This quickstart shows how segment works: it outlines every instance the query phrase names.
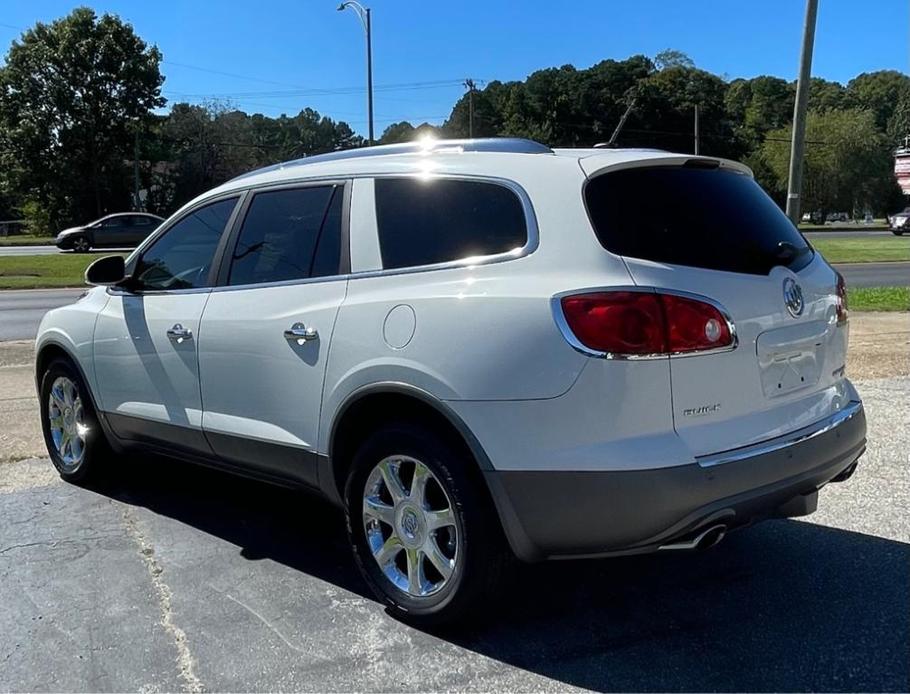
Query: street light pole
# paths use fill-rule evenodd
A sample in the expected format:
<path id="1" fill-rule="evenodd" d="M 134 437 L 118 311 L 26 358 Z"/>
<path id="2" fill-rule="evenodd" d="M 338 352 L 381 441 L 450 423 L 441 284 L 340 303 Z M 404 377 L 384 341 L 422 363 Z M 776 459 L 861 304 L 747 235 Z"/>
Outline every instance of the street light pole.
<path id="1" fill-rule="evenodd" d="M 366 39 L 367 83 L 368 134 L 368 141 L 370 145 L 374 144 L 373 94 L 372 73 L 372 52 L 371 29 L 371 9 L 363 7 L 360 3 L 355 0 L 347 0 L 339 5 L 337 10 L 340 11 L 350 8 L 356 12 L 364 28 Z"/>
<path id="2" fill-rule="evenodd" d="M 791 150 L 789 170 L 788 194 L 786 204 L 786 213 L 795 226 L 799 223 L 801 214 L 801 192 L 805 143 L 806 114 L 811 76 L 811 68 L 818 3 L 818 0 L 807 0 L 799 73 L 794 110 Z"/>
<path id="3" fill-rule="evenodd" d="M 134 204 L 134 211 L 140 211 L 140 192 L 139 169 L 139 118 L 133 119 L 134 131 Z"/>

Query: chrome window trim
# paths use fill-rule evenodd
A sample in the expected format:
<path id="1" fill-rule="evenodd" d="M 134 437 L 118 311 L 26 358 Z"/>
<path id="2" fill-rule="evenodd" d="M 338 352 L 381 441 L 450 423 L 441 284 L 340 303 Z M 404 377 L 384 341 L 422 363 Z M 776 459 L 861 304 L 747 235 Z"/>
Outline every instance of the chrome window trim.
<path id="1" fill-rule="evenodd" d="M 397 268 L 352 272 L 352 278 L 392 275 L 484 265 L 518 259 L 526 256 L 536 251 L 539 245 L 539 229 L 535 212 L 529 196 L 522 186 L 512 180 L 500 177 L 479 174 L 403 172 L 392 172 L 359 177 L 361 178 L 384 179 L 394 178 L 417 179 L 430 181 L 439 180 L 458 180 L 483 183 L 505 187 L 518 197 L 524 215 L 527 235 L 525 244 L 520 248 L 500 253 L 476 256 L 449 261 Z M 374 194 L 374 215 L 375 213 L 375 192 Z M 379 233 L 377 220 L 377 237 Z"/>
<path id="2" fill-rule="evenodd" d="M 126 258 L 127 263 L 163 234 L 178 221 L 200 207 L 224 198 L 250 196 L 265 190 L 334 183 L 346 180 L 389 178 L 408 178 L 476 181 L 506 187 L 518 197 L 524 214 L 527 231 L 527 240 L 524 246 L 513 251 L 482 256 L 477 256 L 439 263 L 403 268 L 370 270 L 322 277 L 267 283 L 243 285 L 218 285 L 201 288 L 146 291 L 142 294 L 159 294 L 225 291 L 275 286 L 290 286 L 310 283 L 401 275 L 449 269 L 466 268 L 520 259 L 534 253 L 539 245 L 539 229 L 535 212 L 529 196 L 521 185 L 509 179 L 479 174 L 404 172 L 385 172 L 381 173 L 360 173 L 347 176 L 332 175 L 303 177 L 279 181 L 274 181 L 246 187 L 238 187 L 201 199 L 185 210 L 171 222 L 170 218 Z M 131 294 L 123 290 L 113 290 L 110 286 L 107 291 L 112 294 Z M 237 214 L 243 199 L 233 213 Z"/>
<path id="3" fill-rule="evenodd" d="M 348 183 L 351 179 L 335 176 L 330 178 L 308 179 L 303 181 L 274 183 L 245 189 L 246 196 L 243 208 L 238 210 L 238 217 L 236 221 L 236 229 L 230 228 L 231 237 L 224 251 L 224 260 L 230 267 L 231 256 L 242 231 L 244 222 L 256 195 L 312 187 L 335 186 L 342 189 L 342 257 L 339 261 L 343 262 L 344 248 L 346 218 L 349 214 L 350 195 Z M 344 280 L 349 279 L 350 273 L 339 273 L 332 275 L 327 275 L 269 282 L 252 283 L 232 285 L 227 283 L 230 274 L 226 275 L 224 283 L 217 282 L 210 289 L 214 292 L 222 292 L 236 290 L 247 290 L 259 288 L 291 286 L 321 282 Z"/>
<path id="4" fill-rule="evenodd" d="M 732 317 L 723 305 L 710 297 L 686 291 L 649 286 L 617 286 L 595 287 L 560 292 L 551 298 L 551 309 L 556 323 L 565 340 L 577 351 L 588 356 L 610 360 L 633 361 L 689 358 L 734 351 L 739 345 L 739 339 Z M 574 334 L 567 322 L 562 308 L 561 299 L 568 296 L 611 292 L 631 292 L 668 294 L 707 303 L 719 311 L 726 323 L 733 342 L 727 346 L 697 351 L 641 354 L 623 354 L 606 352 L 592 349 L 583 344 Z"/>
<path id="5" fill-rule="evenodd" d="M 514 251 L 466 258 L 438 263 L 400 268 L 357 271 L 336 275 L 278 282 L 243 285 L 220 285 L 209 289 L 214 292 L 269 287 L 290 286 L 332 281 L 363 279 L 470 267 L 510 261 L 525 257 L 536 251 L 539 245 L 539 229 L 535 212 L 529 196 L 522 186 L 512 180 L 493 176 L 451 173 L 427 174 L 420 172 L 390 172 L 377 174 L 355 174 L 346 179 L 411 178 L 437 180 L 466 180 L 504 186 L 517 196 L 521 204 L 527 230 L 527 240 L 524 246 Z M 305 185 L 318 185 L 341 180 L 337 175 L 265 184 L 244 189 L 251 196 L 265 189 L 285 188 Z"/>
<path id="6" fill-rule="evenodd" d="M 702 467 L 711 467 L 727 463 L 740 461 L 781 450 L 812 439 L 829 432 L 848 421 L 864 410 L 861 401 L 850 400 L 843 408 L 831 415 L 815 423 L 776 438 L 719 453 L 695 457 L 697 462 Z"/>
<path id="7" fill-rule="evenodd" d="M 213 256 L 213 267 L 220 265 L 223 246 L 231 232 L 247 196 L 247 190 L 238 189 L 227 192 L 222 192 L 194 202 L 183 208 L 163 222 L 124 259 L 127 270 L 131 271 L 144 253 L 169 231 L 173 227 L 201 208 L 221 201 L 236 198 L 235 205 L 227 222 Z M 207 286 L 178 289 L 158 289 L 130 291 L 114 286 L 107 286 L 107 294 L 113 296 L 152 296 L 157 295 L 207 293 L 215 287 L 211 281 Z"/>

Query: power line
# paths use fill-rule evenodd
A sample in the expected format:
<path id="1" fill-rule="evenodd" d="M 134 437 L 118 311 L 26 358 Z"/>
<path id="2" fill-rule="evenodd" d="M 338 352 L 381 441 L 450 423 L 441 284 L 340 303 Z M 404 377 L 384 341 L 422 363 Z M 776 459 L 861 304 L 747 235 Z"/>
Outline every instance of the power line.
<path id="1" fill-rule="evenodd" d="M 361 86 L 334 88 L 303 88 L 291 90 L 222 92 L 204 93 L 186 92 L 167 90 L 162 91 L 176 96 L 194 98 L 281 98 L 311 96 L 346 95 L 353 95 L 365 92 L 365 87 Z M 387 84 L 374 86 L 374 91 L 384 92 L 407 91 L 455 87 L 463 84 L 463 79 L 448 79 L 431 81 Z"/>

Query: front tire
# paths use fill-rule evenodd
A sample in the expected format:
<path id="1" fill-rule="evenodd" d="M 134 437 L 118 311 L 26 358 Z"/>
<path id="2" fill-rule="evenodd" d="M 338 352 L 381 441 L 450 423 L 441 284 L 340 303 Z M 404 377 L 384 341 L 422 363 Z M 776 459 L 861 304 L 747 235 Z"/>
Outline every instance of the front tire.
<path id="1" fill-rule="evenodd" d="M 356 562 L 370 588 L 395 616 L 414 623 L 437 624 L 461 618 L 479 607 L 481 598 L 494 595 L 511 558 L 494 510 L 475 475 L 469 474 L 474 461 L 465 459 L 465 453 L 431 430 L 404 422 L 385 426 L 374 433 L 360 446 L 354 457 L 345 490 L 347 528 Z"/>
<path id="2" fill-rule="evenodd" d="M 100 473 L 110 453 L 108 445 L 89 397 L 88 390 L 77 369 L 67 359 L 56 359 L 50 363 L 42 376 L 40 390 L 40 404 L 43 434 L 50 458 L 62 479 L 72 482 L 81 482 Z"/>
<path id="3" fill-rule="evenodd" d="M 902 236 L 904 232 L 903 230 L 899 229 L 893 229 L 892 232 L 895 236 Z"/>
<path id="4" fill-rule="evenodd" d="M 72 244 L 72 248 L 74 252 L 79 253 L 88 253 L 91 249 L 91 245 L 88 239 L 83 236 L 81 236 L 73 240 Z"/>

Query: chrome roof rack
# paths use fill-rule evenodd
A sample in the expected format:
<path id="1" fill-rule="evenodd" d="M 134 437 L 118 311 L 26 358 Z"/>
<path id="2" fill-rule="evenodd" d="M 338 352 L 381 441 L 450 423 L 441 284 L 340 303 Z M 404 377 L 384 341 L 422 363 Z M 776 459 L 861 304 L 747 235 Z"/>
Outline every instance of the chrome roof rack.
<path id="1" fill-rule="evenodd" d="M 267 172 L 317 163 L 378 156 L 419 153 L 468 152 L 487 152 L 537 154 L 554 154 L 553 150 L 542 144 L 528 139 L 516 138 L 438 139 L 427 138 L 422 140 L 403 143 L 357 148 L 310 156 L 254 170 L 236 177 L 232 181 Z"/>

